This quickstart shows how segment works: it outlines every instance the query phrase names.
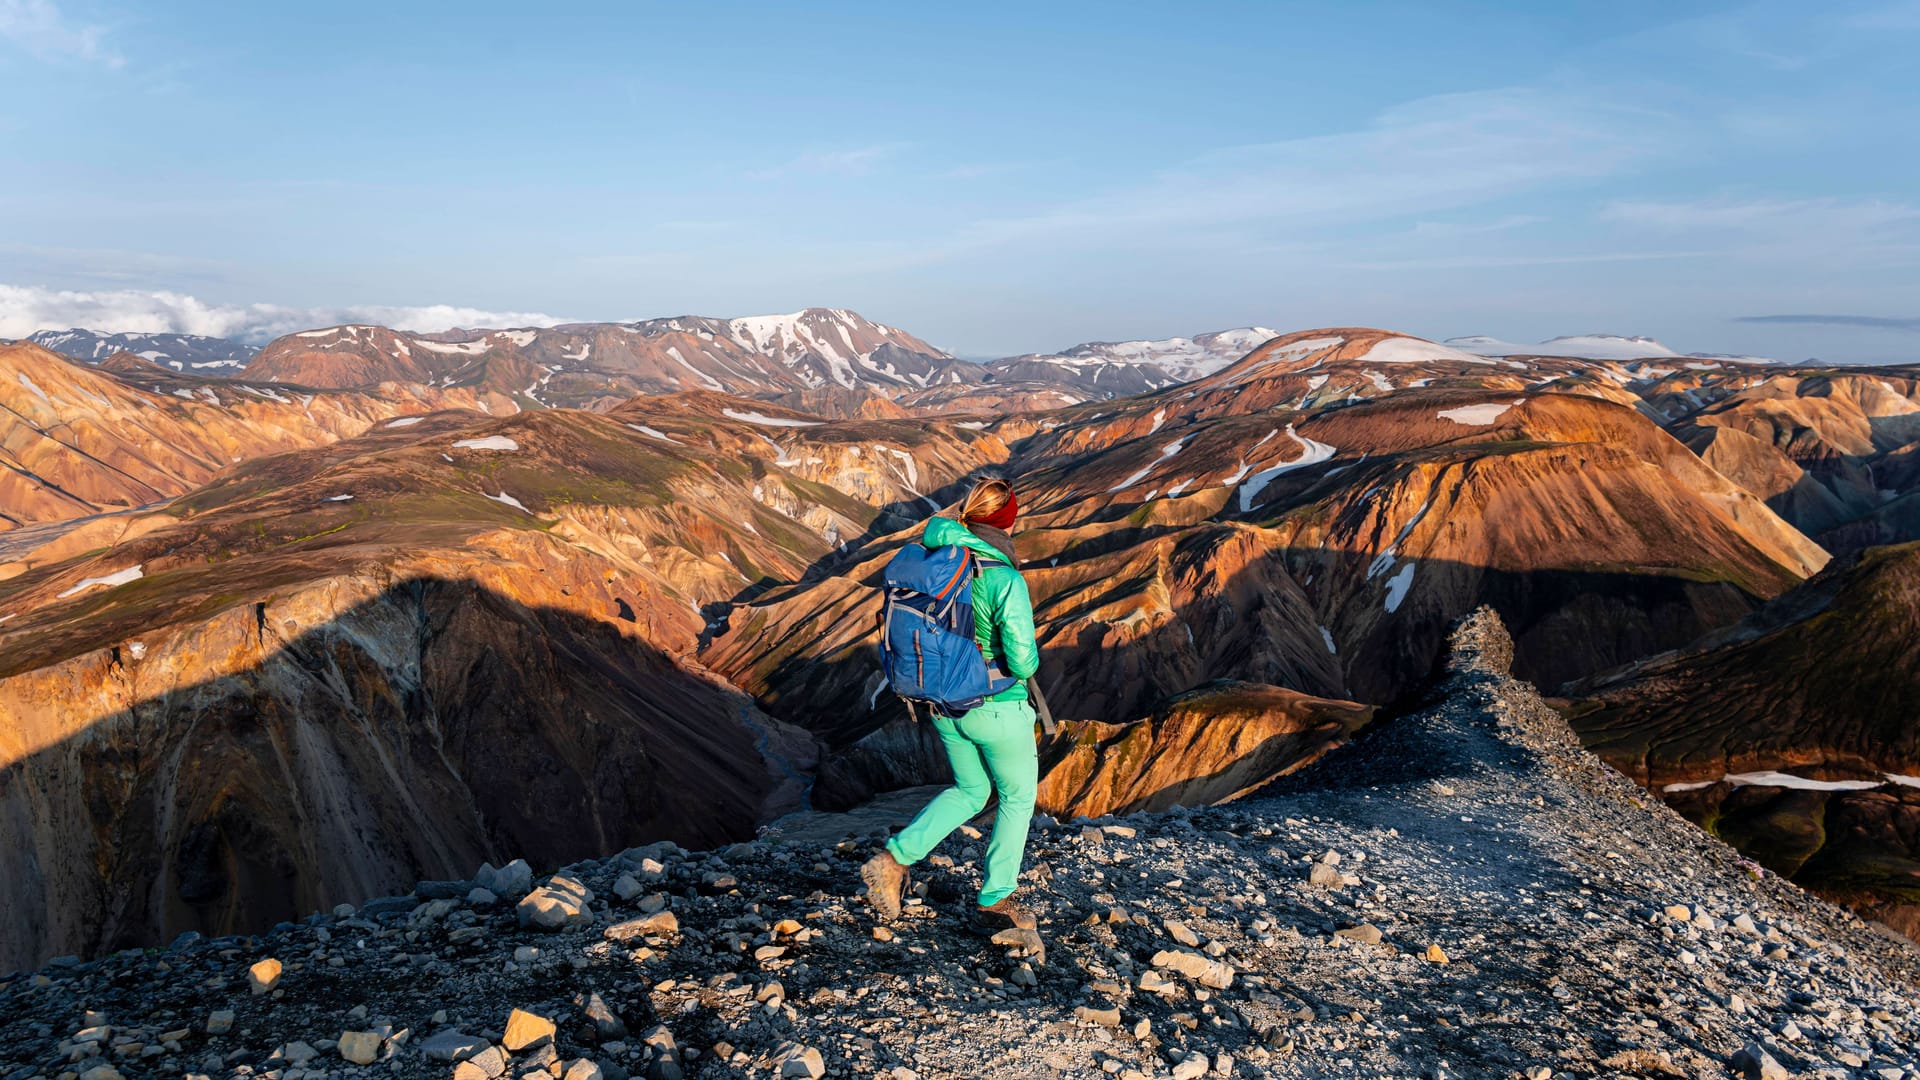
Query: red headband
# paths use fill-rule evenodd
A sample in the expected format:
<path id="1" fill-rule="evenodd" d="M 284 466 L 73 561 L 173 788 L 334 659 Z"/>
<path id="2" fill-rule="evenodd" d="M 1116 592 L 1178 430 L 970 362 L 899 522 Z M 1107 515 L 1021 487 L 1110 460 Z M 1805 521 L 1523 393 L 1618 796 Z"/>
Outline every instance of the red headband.
<path id="1" fill-rule="evenodd" d="M 1017 513 L 1017 501 L 1010 489 L 1006 503 L 1000 508 L 989 515 L 965 518 L 968 523 L 976 523 L 992 527 L 1004 531 L 1008 530 L 1015 521 Z"/>

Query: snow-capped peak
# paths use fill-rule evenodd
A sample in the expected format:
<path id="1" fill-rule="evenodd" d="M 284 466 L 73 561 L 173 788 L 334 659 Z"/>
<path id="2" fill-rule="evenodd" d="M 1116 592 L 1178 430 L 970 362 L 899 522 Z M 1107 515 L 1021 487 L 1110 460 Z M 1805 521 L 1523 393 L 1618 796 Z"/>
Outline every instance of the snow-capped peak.
<path id="1" fill-rule="evenodd" d="M 1472 336 L 1447 339 L 1444 344 L 1479 355 L 1500 357 L 1515 355 L 1549 356 L 1599 360 L 1624 360 L 1677 357 L 1683 355 L 1650 337 L 1604 334 L 1561 335 L 1537 344 L 1512 343 L 1488 336 Z"/>
<path id="2" fill-rule="evenodd" d="M 207 370 L 236 370 L 243 367 L 259 349 L 222 338 L 177 333 L 108 333 L 79 327 L 62 331 L 42 330 L 25 339 L 49 350 L 77 360 L 96 364 L 120 352 L 132 353 L 159 365 L 178 371 Z"/>
<path id="3" fill-rule="evenodd" d="M 1192 380 L 1222 369 L 1280 333 L 1274 330 L 1256 326 L 1204 333 L 1190 337 L 1110 342 L 1101 341 L 1078 344 L 1055 354 L 1031 354 L 995 363 L 1044 363 L 1073 368 L 1082 368 L 1095 365 L 1144 365 L 1159 368 L 1176 382 Z"/>

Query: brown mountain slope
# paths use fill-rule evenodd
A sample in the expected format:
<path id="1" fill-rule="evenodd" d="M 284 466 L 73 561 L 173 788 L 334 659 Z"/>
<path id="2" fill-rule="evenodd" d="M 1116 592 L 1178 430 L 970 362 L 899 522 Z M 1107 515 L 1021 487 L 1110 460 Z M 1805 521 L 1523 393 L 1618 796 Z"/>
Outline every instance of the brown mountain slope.
<path id="1" fill-rule="evenodd" d="M 1712 779 L 1731 773 L 1787 768 L 1920 774 L 1920 731 L 1911 720 L 1920 706 L 1920 543 L 1873 549 L 1839 564 L 1765 608 L 1744 623 L 1683 652 L 1655 658 L 1583 685 L 1577 728 L 1598 753 L 1637 779 L 1652 786 Z"/>
<path id="2" fill-rule="evenodd" d="M 1575 728 L 1596 752 L 1655 791 L 1682 812 L 1772 868 L 1920 937 L 1920 732 L 1912 720 L 1920 710 L 1920 543 L 1869 550 L 1833 566 L 1738 626 L 1681 653 L 1664 655 L 1579 686 L 1570 711 Z"/>
<path id="3" fill-rule="evenodd" d="M 52 911 L 49 921 L 7 929 L 2 957 L 153 941 L 185 928 L 226 932 L 386 891 L 420 876 L 465 875 L 478 858 L 560 860 L 668 835 L 709 842 L 740 836 L 797 801 L 812 767 L 811 739 L 772 720 L 691 660 L 710 607 L 771 582 L 795 580 L 833 553 L 838 536 L 863 536 L 892 504 L 920 498 L 900 475 L 912 460 L 922 483 L 940 486 L 999 444 L 967 429 L 873 421 L 827 436 L 824 422 L 777 446 L 726 414 L 764 405 L 710 396 L 645 403 L 658 415 L 544 411 L 479 425 L 457 413 L 381 425 L 359 439 L 247 463 L 126 530 L 112 549 L 41 561 L 0 585 L 0 848 L 41 870 L 8 881 L 10 907 Z M 831 463 L 842 446 L 875 462 L 868 502 L 789 472 L 779 461 Z"/>
<path id="4" fill-rule="evenodd" d="M 1268 685 L 1221 681 L 1169 699 L 1153 716 L 1128 724 L 1074 723 L 1046 748 L 1038 797 L 1039 808 L 1064 818 L 1159 810 L 1175 806 L 1213 805 L 1234 800 L 1306 765 L 1344 742 L 1373 716 L 1373 708 L 1318 698 Z"/>
<path id="5" fill-rule="evenodd" d="M 182 375 L 136 361 L 98 370 L 30 345 L 0 346 L 0 530 L 28 522 L 60 520 L 156 502 L 191 490 L 242 460 L 331 442 L 362 433 L 375 422 L 407 412 L 423 412 L 440 404 L 407 394 L 316 393 L 294 388 Z M 446 405 L 472 404 L 454 397 Z"/>
<path id="6" fill-rule="evenodd" d="M 1911 507 L 1920 504 L 1920 474 L 1909 466 L 1920 446 L 1920 377 L 1910 368 L 1799 371 L 1777 374 L 1731 395 L 1689 418 L 1695 432 L 1682 438 L 1718 458 L 1728 476 L 1767 498 L 1784 516 L 1837 551 L 1853 551 L 1872 544 L 1920 539 L 1920 520 Z M 1738 453 L 1726 453 L 1728 437 L 1720 432 L 1739 433 Z"/>
<path id="7" fill-rule="evenodd" d="M 1552 684 L 1605 669 L 1738 620 L 1821 565 L 1825 554 L 1630 408 L 1589 397 L 1407 388 L 1371 404 L 1168 422 L 1163 394 L 1054 415 L 1053 425 L 1016 444 L 1012 466 L 1026 512 L 1016 532 L 1039 626 L 1043 682 L 1059 717 L 1120 724 L 1154 712 L 1167 697 L 1223 677 L 1326 697 L 1385 703 L 1419 685 L 1430 671 L 1449 621 L 1489 602 L 1515 627 L 1521 670 Z M 870 652 L 876 594 L 870 581 L 908 532 L 878 539 L 831 577 L 775 588 L 732 609 L 702 659 L 760 698 L 776 715 L 817 732 L 842 756 L 833 791 L 851 801 L 861 792 L 853 774 L 879 757 L 874 783 L 905 781 L 898 759 L 918 744 L 893 726 L 900 707 L 882 694 Z"/>

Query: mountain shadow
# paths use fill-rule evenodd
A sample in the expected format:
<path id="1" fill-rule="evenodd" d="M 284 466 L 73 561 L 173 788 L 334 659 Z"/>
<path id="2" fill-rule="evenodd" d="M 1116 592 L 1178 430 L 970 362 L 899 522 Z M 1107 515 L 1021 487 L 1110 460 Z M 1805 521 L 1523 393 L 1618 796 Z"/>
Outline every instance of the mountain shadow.
<path id="1" fill-rule="evenodd" d="M 403 580 L 327 622 L 282 639 L 269 604 L 255 605 L 260 662 L 222 677 L 181 685 L 80 727 L 0 768 L 0 970 L 40 964 L 50 955 L 152 945 L 188 930 L 212 935 L 254 931 L 337 904 L 408 890 L 419 879 L 468 878 L 481 862 L 525 857 L 541 869 L 663 838 L 699 848 L 751 836 L 759 822 L 800 804 L 812 741 L 765 718 L 745 695 L 628 634 L 616 611 L 602 621 L 559 609 L 529 606 L 462 579 Z M 102 649 L 101 679 L 127 678 L 130 666 L 165 662 Z M 15 718 L 19 730 L 56 730 L 63 719 L 48 696 L 47 716 Z"/>

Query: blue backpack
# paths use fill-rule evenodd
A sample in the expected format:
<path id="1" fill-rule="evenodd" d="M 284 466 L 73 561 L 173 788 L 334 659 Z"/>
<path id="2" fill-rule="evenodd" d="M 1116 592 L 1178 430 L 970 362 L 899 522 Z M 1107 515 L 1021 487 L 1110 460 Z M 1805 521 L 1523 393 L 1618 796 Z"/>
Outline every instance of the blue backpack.
<path id="1" fill-rule="evenodd" d="M 957 717 L 1019 682 L 1007 673 L 990 669 L 976 641 L 971 586 L 984 567 L 1008 564 L 981 556 L 965 546 L 953 545 L 930 549 L 915 541 L 904 546 L 883 569 L 881 665 L 891 690 L 907 702 L 911 714 L 917 701 L 944 716 Z"/>

